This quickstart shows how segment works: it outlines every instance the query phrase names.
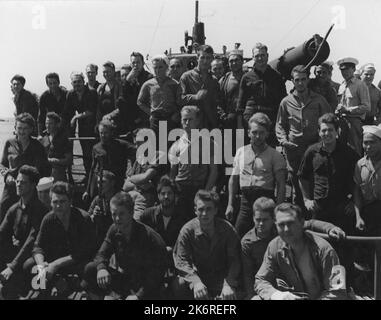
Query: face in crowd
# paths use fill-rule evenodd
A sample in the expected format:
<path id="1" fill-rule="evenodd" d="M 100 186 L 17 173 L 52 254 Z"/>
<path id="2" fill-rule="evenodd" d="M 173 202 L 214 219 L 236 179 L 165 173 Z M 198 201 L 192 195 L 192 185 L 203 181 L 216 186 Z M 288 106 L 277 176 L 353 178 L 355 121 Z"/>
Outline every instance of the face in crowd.
<path id="1" fill-rule="evenodd" d="M 231 55 L 228 60 L 230 70 L 234 73 L 236 73 L 242 71 L 243 64 L 243 60 L 241 56 L 237 55 Z"/>
<path id="2" fill-rule="evenodd" d="M 265 127 L 254 122 L 251 122 L 249 125 L 248 134 L 252 145 L 259 147 L 264 145 L 269 135 L 268 131 Z"/>
<path id="3" fill-rule="evenodd" d="M 366 155 L 372 158 L 378 157 L 378 159 L 381 155 L 381 139 L 374 135 L 370 133 L 364 133 L 363 140 L 363 145 L 364 151 Z"/>
<path id="4" fill-rule="evenodd" d="M 104 176 L 103 175 L 102 180 L 100 176 L 97 177 L 97 181 L 98 189 L 101 190 L 102 190 L 102 195 L 104 195 L 106 194 L 114 189 L 114 184 L 115 184 L 114 180 L 108 178 Z"/>
<path id="5" fill-rule="evenodd" d="M 16 135 L 18 139 L 23 140 L 29 139 L 33 131 L 33 129 L 29 124 L 18 121 L 17 121 L 15 125 L 15 129 Z"/>
<path id="6" fill-rule="evenodd" d="M 365 82 L 368 86 L 371 85 L 374 79 L 375 74 L 375 70 L 369 68 L 364 70 L 361 76 L 361 80 Z"/>
<path id="7" fill-rule="evenodd" d="M 60 82 L 55 78 L 47 78 L 47 86 L 50 92 L 56 92 L 58 90 Z"/>
<path id="8" fill-rule="evenodd" d="M 198 55 L 198 68 L 202 71 L 206 71 L 210 69 L 212 60 L 213 60 L 213 54 L 205 52 L 201 52 L 201 50 Z"/>
<path id="9" fill-rule="evenodd" d="M 211 71 L 212 73 L 217 79 L 218 80 L 222 78 L 224 74 L 225 69 L 222 61 L 220 60 L 213 60 L 213 61 L 211 64 Z"/>
<path id="10" fill-rule="evenodd" d="M 12 79 L 11 86 L 11 91 L 15 94 L 19 94 L 23 88 L 25 86 L 18 80 L 14 79 L 13 81 Z"/>
<path id="11" fill-rule="evenodd" d="M 324 144 L 331 144 L 335 142 L 338 136 L 338 133 L 333 123 L 321 123 L 319 130 L 319 135 L 321 139 Z"/>
<path id="12" fill-rule="evenodd" d="M 199 127 L 200 121 L 198 117 L 197 116 L 196 112 L 188 111 L 182 111 L 181 114 L 181 121 L 183 129 L 188 133 L 191 133 L 191 130 L 194 129 L 198 129 Z"/>
<path id="13" fill-rule="evenodd" d="M 292 81 L 294 85 L 295 90 L 299 93 L 303 93 L 306 91 L 307 91 L 309 79 L 307 73 L 303 72 L 293 72 L 292 77 Z"/>
<path id="14" fill-rule="evenodd" d="M 183 68 L 181 63 L 179 59 L 178 59 L 175 58 L 170 60 L 169 71 L 169 76 L 178 81 L 183 73 Z"/>
<path id="15" fill-rule="evenodd" d="M 86 69 L 86 75 L 88 79 L 89 83 L 91 81 L 95 81 L 97 76 L 97 72 L 96 68 L 92 66 L 88 66 Z"/>
<path id="16" fill-rule="evenodd" d="M 350 79 L 354 76 L 355 69 L 354 65 L 353 67 L 349 66 L 347 66 L 343 69 L 340 69 L 342 76 L 345 80 L 349 80 Z"/>
<path id="17" fill-rule="evenodd" d="M 201 228 L 206 229 L 210 228 L 214 223 L 214 219 L 218 211 L 218 210 L 214 202 L 212 201 L 197 199 L 196 203 L 195 204 L 195 209 L 196 215 L 200 223 Z"/>
<path id="18" fill-rule="evenodd" d="M 51 196 L 51 203 L 52 209 L 55 214 L 62 214 L 66 213 L 70 210 L 72 202 L 66 194 L 62 194 L 52 193 Z"/>
<path id="19" fill-rule="evenodd" d="M 105 144 L 112 140 L 113 134 L 113 132 L 111 128 L 107 126 L 101 125 L 99 125 L 99 135 L 101 143 Z"/>
<path id="20" fill-rule="evenodd" d="M 115 80 L 115 71 L 112 67 L 108 66 L 104 66 L 103 69 L 103 76 L 106 81 L 107 82 L 111 82 Z"/>
<path id="21" fill-rule="evenodd" d="M 164 61 L 160 60 L 154 60 L 152 64 L 155 77 L 159 79 L 163 79 L 165 78 L 167 74 L 168 68 L 167 64 Z"/>
<path id="22" fill-rule="evenodd" d="M 294 210 L 290 210 L 286 211 L 279 211 L 275 212 L 275 222 L 277 229 L 278 233 L 282 240 L 291 245 L 294 244 L 299 243 L 303 235 L 304 219 L 299 218 Z"/>
<path id="23" fill-rule="evenodd" d="M 83 77 L 79 75 L 74 75 L 73 77 L 72 75 L 71 83 L 74 90 L 74 91 L 78 92 L 82 92 L 84 88 L 85 85 Z"/>
<path id="24" fill-rule="evenodd" d="M 262 238 L 268 237 L 273 229 L 274 225 L 274 220 L 270 212 L 266 211 L 256 210 L 254 213 L 253 219 L 257 235 Z"/>
<path id="25" fill-rule="evenodd" d="M 55 120 L 53 118 L 49 118 L 47 117 L 45 121 L 46 131 L 47 129 L 48 134 L 52 134 L 56 132 L 59 128 L 59 123 Z"/>
<path id="26" fill-rule="evenodd" d="M 141 58 L 142 57 L 136 56 L 132 56 L 130 62 L 131 60 L 131 66 L 133 71 L 138 73 L 142 71 L 143 69 L 144 64 Z"/>
<path id="27" fill-rule="evenodd" d="M 35 183 L 32 182 L 28 176 L 21 173 L 19 173 L 16 179 L 16 190 L 17 194 L 19 197 L 23 197 L 32 194 L 34 191 L 36 186 Z"/>
<path id="28" fill-rule="evenodd" d="M 254 48 L 253 52 L 254 64 L 257 68 L 261 69 L 266 67 L 268 62 L 268 54 L 266 49 L 262 48 Z"/>
<path id="29" fill-rule="evenodd" d="M 329 70 L 323 67 L 317 67 L 315 71 L 315 73 L 316 79 L 324 81 L 328 81 L 329 79 Z"/>
<path id="30" fill-rule="evenodd" d="M 111 201 L 110 204 L 110 209 L 112 218 L 114 223 L 118 229 L 122 232 L 127 229 L 128 229 L 131 224 L 133 220 L 133 213 L 130 209 L 123 205 L 118 205 L 116 204 Z"/>
<path id="31" fill-rule="evenodd" d="M 175 194 L 173 190 L 170 186 L 163 186 L 158 194 L 158 199 L 163 208 L 168 208 L 173 206 L 175 202 Z"/>

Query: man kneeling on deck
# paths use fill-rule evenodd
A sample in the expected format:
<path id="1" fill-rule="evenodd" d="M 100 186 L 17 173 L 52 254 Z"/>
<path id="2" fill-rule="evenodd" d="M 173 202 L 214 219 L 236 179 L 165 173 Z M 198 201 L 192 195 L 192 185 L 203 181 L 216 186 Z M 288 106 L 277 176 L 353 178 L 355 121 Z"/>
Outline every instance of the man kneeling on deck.
<path id="1" fill-rule="evenodd" d="M 275 222 L 279 236 L 272 240 L 269 244 L 265 254 L 263 262 L 256 276 L 254 288 L 261 299 L 270 300 L 294 300 L 317 299 L 346 299 L 345 284 L 345 277 L 337 255 L 335 251 L 328 242 L 321 238 L 308 232 L 303 230 L 304 224 L 304 218 L 302 215 L 302 211 L 298 206 L 287 203 L 282 203 L 275 208 Z M 341 279 L 341 281 L 336 281 L 336 279 Z"/>
<path id="2" fill-rule="evenodd" d="M 93 256 L 96 250 L 95 243 L 95 233 L 94 226 L 87 212 L 72 206 L 73 192 L 72 187 L 68 183 L 59 181 L 54 184 L 50 192 L 52 211 L 45 215 L 41 223 L 41 226 L 32 253 L 32 257 L 25 262 L 23 268 L 26 276 L 31 278 L 34 276 L 40 279 L 38 289 L 33 280 L 29 282 L 35 290 L 42 289 L 44 293 L 43 298 L 46 294 L 50 295 L 50 291 L 62 277 L 75 274 L 81 276 L 85 265 Z M 38 274 L 37 276 L 34 268 L 35 264 L 37 266 Z"/>
<path id="3" fill-rule="evenodd" d="M 133 219 L 133 209 L 134 205 L 131 196 L 124 192 L 119 192 L 110 200 L 110 208 L 112 216 L 114 222 L 111 226 L 102 245 L 97 254 L 95 260 L 87 265 L 85 269 L 85 275 L 86 287 L 92 299 L 120 299 L 124 298 L 128 300 L 153 299 L 158 299 L 161 288 L 163 284 L 166 262 L 166 248 L 163 240 L 153 229 Z M 114 253 L 115 255 L 117 270 L 109 266 L 110 258 Z"/>

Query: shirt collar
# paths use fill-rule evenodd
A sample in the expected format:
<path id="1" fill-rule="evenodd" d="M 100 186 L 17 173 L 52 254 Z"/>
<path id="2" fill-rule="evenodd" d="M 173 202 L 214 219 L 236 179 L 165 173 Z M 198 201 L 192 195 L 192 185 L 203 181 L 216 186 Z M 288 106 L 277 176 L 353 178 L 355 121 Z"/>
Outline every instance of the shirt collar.
<path id="1" fill-rule="evenodd" d="M 195 222 L 194 228 L 195 232 L 195 235 L 198 236 L 205 235 L 205 234 L 201 229 L 200 223 L 198 218 L 196 217 L 194 222 Z M 218 218 L 216 218 L 214 219 L 215 231 L 214 229 L 215 235 L 221 233 L 222 229 L 220 227 L 220 223 L 218 222 Z"/>

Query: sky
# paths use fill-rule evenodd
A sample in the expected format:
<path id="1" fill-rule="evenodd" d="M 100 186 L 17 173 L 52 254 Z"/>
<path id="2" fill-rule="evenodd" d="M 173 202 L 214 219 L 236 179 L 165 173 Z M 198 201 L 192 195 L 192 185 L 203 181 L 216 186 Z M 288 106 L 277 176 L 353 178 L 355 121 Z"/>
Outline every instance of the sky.
<path id="1" fill-rule="evenodd" d="M 194 22 L 194 0 L 160 0 L 26 1 L 10 1 L 0 0 L 0 60 L 2 64 L 0 75 L 0 118 L 12 116 L 14 109 L 10 89 L 10 80 L 15 73 L 24 75 L 27 81 L 25 88 L 40 95 L 46 89 L 45 75 L 50 72 L 57 72 L 60 76 L 62 85 L 71 89 L 69 74 L 73 71 L 83 71 L 88 63 L 95 63 L 99 65 L 108 60 L 113 61 L 117 67 L 129 62 L 129 56 L 132 51 L 140 51 L 145 56 L 159 54 L 172 47 L 172 52 L 178 52 L 184 41 L 184 31 L 188 30 L 191 35 Z M 270 60 L 279 57 L 285 49 L 300 45 L 317 33 L 324 37 L 331 24 L 335 21 L 337 27 L 333 30 L 328 39 L 331 50 L 328 60 L 334 61 L 347 56 L 356 57 L 361 64 L 374 62 L 376 67 L 381 66 L 381 40 L 375 36 L 381 29 L 381 1 L 377 0 L 229 0 L 199 0 L 199 21 L 205 23 L 206 43 L 212 45 L 216 52 L 221 52 L 224 44 L 231 50 L 236 42 L 240 42 L 245 56 L 251 56 L 251 49 L 257 41 L 267 44 L 269 48 Z M 333 77 L 337 82 L 342 80 L 336 66 Z M 381 78 L 380 73 L 375 76 L 376 84 Z M 98 80 L 103 83 L 103 77 L 99 73 Z"/>

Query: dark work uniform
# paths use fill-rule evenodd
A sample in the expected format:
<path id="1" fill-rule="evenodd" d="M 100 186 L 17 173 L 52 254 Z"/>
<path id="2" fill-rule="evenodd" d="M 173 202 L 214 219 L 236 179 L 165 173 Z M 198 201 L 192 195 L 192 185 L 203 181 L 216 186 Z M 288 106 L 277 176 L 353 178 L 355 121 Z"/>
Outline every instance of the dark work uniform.
<path id="1" fill-rule="evenodd" d="M 137 102 L 138 97 L 141 89 L 144 83 L 149 79 L 154 78 L 152 74 L 145 70 L 143 70 L 138 76 L 136 81 L 131 82 L 127 81 L 123 87 L 123 97 L 125 101 L 125 105 L 121 104 L 119 108 L 120 118 L 123 125 L 123 131 L 132 131 L 137 128 L 142 127 L 149 127 L 149 120 L 147 115 L 138 107 Z"/>
<path id="2" fill-rule="evenodd" d="M 6 175 L 11 175 L 15 180 L 22 165 L 29 165 L 37 168 L 41 177 L 49 176 L 51 168 L 47 160 L 47 156 L 43 146 L 34 138 L 30 138 L 30 143 L 26 149 L 22 150 L 21 146 L 16 138 L 11 138 L 6 141 L 4 146 L 3 153 L 1 160 L 1 165 L 11 170 Z M 15 183 L 9 184 L 5 183 L 0 205 L 0 224 L 10 206 L 18 200 Z M 6 179 L 5 175 L 4 179 Z"/>
<path id="3" fill-rule="evenodd" d="M 96 256 L 95 260 L 87 265 L 85 269 L 85 279 L 89 290 L 95 293 L 102 295 L 108 293 L 98 287 L 97 282 L 97 272 L 102 269 L 106 269 L 111 273 L 112 277 L 111 288 L 108 290 L 113 290 L 125 297 L 131 294 L 130 290 L 137 292 L 140 288 L 144 288 L 139 299 L 157 299 L 164 279 L 166 252 L 164 241 L 156 232 L 149 227 L 133 220 L 131 230 L 131 234 L 128 241 L 118 230 L 118 228 L 114 223 L 110 228 L 104 241 Z M 122 271 L 117 271 L 109 267 L 110 257 L 115 254 L 117 264 Z"/>
<path id="4" fill-rule="evenodd" d="M 49 112 L 54 112 L 62 117 L 66 101 L 67 91 L 64 87 L 59 87 L 59 98 L 57 99 L 55 95 L 48 90 L 47 90 L 41 95 L 39 103 L 38 126 L 38 135 L 42 135 L 45 129 L 46 114 Z"/>
<path id="5" fill-rule="evenodd" d="M 63 129 L 60 129 L 55 136 L 50 140 L 49 134 L 45 134 L 41 142 L 45 148 L 48 158 L 64 159 L 65 154 L 71 153 L 72 155 L 73 149 L 72 144 L 68 138 L 67 131 Z M 55 164 L 50 166 L 52 166 L 51 175 L 54 179 L 54 181 L 67 181 L 66 172 L 67 166 Z"/>
<path id="6" fill-rule="evenodd" d="M 38 113 L 38 100 L 37 96 L 29 91 L 28 90 L 22 89 L 19 95 L 13 99 L 16 109 L 16 114 L 18 115 L 25 112 L 31 114 L 35 120 L 36 121 L 37 121 Z"/>
<path id="7" fill-rule="evenodd" d="M 95 231 L 92 222 L 88 213 L 78 208 L 72 207 L 71 210 L 68 230 L 66 230 L 58 217 L 54 212 L 50 212 L 43 218 L 39 232 L 32 253 L 32 257 L 26 261 L 23 268 L 26 275 L 32 275 L 31 270 L 35 264 L 34 255 L 38 254 L 42 254 L 46 262 L 50 263 L 60 258 L 70 255 L 74 261 L 73 264 L 59 270 L 60 275 L 74 273 L 81 275 L 83 272 L 83 268 L 87 262 L 91 260 L 96 251 L 95 242 Z"/>
<path id="8" fill-rule="evenodd" d="M 97 176 L 101 170 L 108 170 L 114 173 L 116 177 L 116 185 L 117 189 L 121 189 L 126 175 L 128 160 L 132 162 L 135 160 L 136 152 L 135 146 L 126 141 L 118 139 L 112 139 L 106 146 L 100 142 L 94 145 L 91 155 L 92 155 L 92 163 L 87 190 L 90 195 L 93 195 L 95 190 Z"/>
<path id="9" fill-rule="evenodd" d="M 171 218 L 168 223 L 167 227 L 165 228 L 163 217 L 162 209 L 161 205 L 157 205 L 146 209 L 140 219 L 140 223 L 141 222 L 149 226 L 155 230 L 163 239 L 166 245 L 167 246 L 172 247 L 175 245 L 178 235 L 180 231 L 183 226 L 187 221 L 183 213 L 183 209 L 179 206 L 175 207 L 173 214 Z"/>
<path id="10" fill-rule="evenodd" d="M 323 149 L 322 141 L 309 147 L 306 151 L 301 163 L 298 175 L 299 177 L 310 181 L 312 193 L 309 197 L 317 202 L 319 208 L 318 212 L 313 214 L 313 218 L 325 221 L 330 222 L 340 227 L 348 234 L 353 234 L 355 225 L 355 217 L 354 208 L 347 196 L 352 193 L 354 185 L 353 174 L 357 161 L 359 157 L 353 149 L 346 145 L 337 142 L 335 150 L 331 153 L 329 153 Z M 349 243 L 341 242 L 333 244 L 341 260 L 347 271 L 347 280 L 353 279 L 350 275 L 353 271 L 353 245 Z"/>
<path id="11" fill-rule="evenodd" d="M 97 103 L 97 94 L 95 90 L 89 89 L 85 86 L 84 92 L 80 100 L 77 93 L 73 90 L 70 90 L 67 95 L 64 113 L 64 121 L 65 125 L 70 126 L 70 122 L 76 111 L 79 113 L 84 113 L 82 112 L 88 111 L 93 114 L 89 117 L 82 119 L 78 120 L 78 137 L 94 137 L 95 133 L 95 118 Z M 91 163 L 91 152 L 94 142 L 90 140 L 91 141 L 80 141 L 81 146 L 83 155 L 83 161 L 87 177 L 90 171 Z M 74 131 L 70 133 L 74 136 Z"/>
<path id="12" fill-rule="evenodd" d="M 3 296 L 11 295 L 7 298 L 14 298 L 16 293 L 21 289 L 22 281 L 20 271 L 25 260 L 30 257 L 35 240 L 40 228 L 41 220 L 48 211 L 48 208 L 40 201 L 36 193 L 27 205 L 23 205 L 20 200 L 10 207 L 3 221 L 0 226 L 0 272 L 7 267 L 11 268 L 13 273 L 10 279 L 2 289 Z"/>
<path id="13" fill-rule="evenodd" d="M 354 186 L 353 174 L 356 163 L 359 158 L 355 152 L 345 144 L 337 143 L 335 150 L 331 154 L 324 150 L 322 142 L 319 142 L 309 147 L 305 153 L 300 166 L 298 174 L 299 178 L 305 179 L 310 181 L 312 193 L 309 199 L 316 200 L 320 208 L 319 212 L 316 213 L 313 218 L 333 223 L 343 228 L 346 232 L 350 231 L 350 227 L 355 222 L 346 214 L 344 210 L 348 202 L 348 195 L 351 194 Z"/>
<path id="14" fill-rule="evenodd" d="M 243 115 L 244 125 L 246 130 L 248 127 L 248 121 L 254 113 L 261 112 L 266 114 L 272 122 L 272 129 L 268 142 L 270 146 L 274 146 L 276 143 L 275 133 L 274 128 L 280 102 L 287 94 L 285 84 L 280 73 L 273 69 L 268 65 L 264 73 L 255 69 L 243 75 L 240 86 L 238 101 L 237 112 Z"/>

